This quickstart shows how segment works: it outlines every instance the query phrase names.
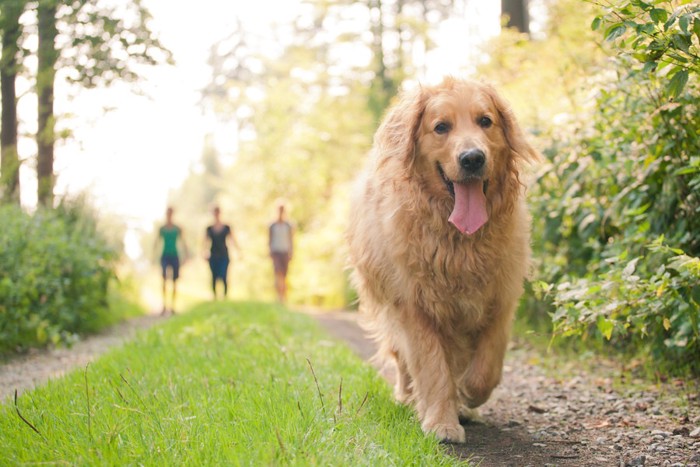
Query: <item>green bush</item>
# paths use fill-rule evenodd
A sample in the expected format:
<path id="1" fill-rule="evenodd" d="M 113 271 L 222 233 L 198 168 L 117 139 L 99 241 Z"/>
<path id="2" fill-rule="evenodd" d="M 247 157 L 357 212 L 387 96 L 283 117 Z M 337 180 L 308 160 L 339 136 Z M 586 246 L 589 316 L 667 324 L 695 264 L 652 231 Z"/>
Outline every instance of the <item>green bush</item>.
<path id="1" fill-rule="evenodd" d="M 79 333 L 95 331 L 102 326 L 108 314 L 107 299 L 110 280 L 114 277 L 114 266 L 117 256 L 116 251 L 97 231 L 95 218 L 82 203 L 65 202 L 55 210 L 41 209 L 31 216 L 14 206 L 0 206 L 0 286 L 0 354 L 51 343 L 70 342 Z"/>
<path id="2" fill-rule="evenodd" d="M 552 163 L 541 175 L 533 195 L 536 257 L 540 258 L 538 292 L 544 292 L 556 335 L 594 337 L 618 349 L 646 351 L 669 369 L 700 371 L 700 235 L 700 120 L 698 74 L 698 40 L 700 36 L 700 9 L 690 6 L 673 9 L 671 3 L 632 1 L 594 20 L 593 27 L 603 29 L 605 38 L 615 44 L 615 73 L 602 74 L 593 110 L 586 116 L 558 129 L 545 152 Z"/>

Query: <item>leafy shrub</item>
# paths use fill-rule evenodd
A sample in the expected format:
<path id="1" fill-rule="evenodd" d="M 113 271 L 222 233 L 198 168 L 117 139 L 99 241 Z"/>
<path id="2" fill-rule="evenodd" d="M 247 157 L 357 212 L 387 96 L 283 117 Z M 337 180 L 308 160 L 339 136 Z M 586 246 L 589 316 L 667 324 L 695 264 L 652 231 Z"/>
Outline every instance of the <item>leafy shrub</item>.
<path id="1" fill-rule="evenodd" d="M 95 218 L 81 203 L 64 203 L 55 210 L 40 210 L 31 216 L 14 206 L 0 206 L 0 273 L 0 353 L 36 346 L 71 341 L 76 333 L 95 331 L 104 323 L 107 313 L 107 296 L 116 258 L 116 249 L 109 245 L 97 231 Z"/>
<path id="2" fill-rule="evenodd" d="M 700 372 L 700 245 L 700 129 L 698 41 L 700 37 L 700 8 L 687 6 L 674 10 L 671 2 L 630 1 L 593 21 L 593 28 L 604 28 L 605 37 L 616 46 L 615 72 L 602 77 L 592 114 L 558 129 L 545 152 L 553 163 L 541 175 L 533 196 L 535 210 L 536 256 L 541 258 L 539 291 L 546 294 L 557 335 L 601 338 L 618 349 L 644 349 L 668 366 Z"/>

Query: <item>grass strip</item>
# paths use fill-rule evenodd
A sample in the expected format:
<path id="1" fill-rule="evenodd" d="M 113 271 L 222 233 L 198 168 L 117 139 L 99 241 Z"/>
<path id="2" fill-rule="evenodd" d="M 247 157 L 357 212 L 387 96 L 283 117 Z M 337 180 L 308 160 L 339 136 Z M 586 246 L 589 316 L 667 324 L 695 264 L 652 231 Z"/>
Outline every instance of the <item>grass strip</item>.
<path id="1" fill-rule="evenodd" d="M 86 367 L 20 396 L 13 404 L 0 404 L 0 451 L 5 462 L 12 465 L 43 463 L 97 465 L 459 465 L 434 438 L 424 436 L 411 410 L 394 403 L 387 385 L 376 375 L 376 371 L 351 353 L 344 344 L 329 340 L 313 319 L 267 303 L 205 303 L 152 329 Z"/>

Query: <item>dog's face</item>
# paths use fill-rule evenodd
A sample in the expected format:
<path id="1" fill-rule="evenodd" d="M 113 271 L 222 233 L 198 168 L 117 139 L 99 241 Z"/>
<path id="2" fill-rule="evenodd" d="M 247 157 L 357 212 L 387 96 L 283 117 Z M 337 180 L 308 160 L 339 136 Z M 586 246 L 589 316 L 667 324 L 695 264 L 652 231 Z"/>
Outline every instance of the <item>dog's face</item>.
<path id="1" fill-rule="evenodd" d="M 535 150 L 527 143 L 509 107 L 490 86 L 476 82 L 448 79 L 438 86 L 421 89 L 404 97 L 390 113 L 380 133 L 386 145 L 396 145 L 397 141 L 407 141 L 407 146 L 397 151 L 412 172 L 411 177 L 418 177 L 426 190 L 437 199 L 453 198 L 455 206 L 448 220 L 462 232 L 471 235 L 480 229 L 487 221 L 495 201 L 502 202 L 506 196 L 518 197 L 518 159 L 533 160 L 539 157 Z"/>
<path id="2" fill-rule="evenodd" d="M 416 166 L 423 173 L 435 172 L 438 177 L 429 177 L 442 182 L 436 184 L 439 191 L 453 191 L 453 184 L 488 180 L 494 171 L 502 170 L 504 158 L 510 157 L 498 110 L 488 94 L 478 87 L 470 83 L 456 88 L 444 90 L 440 89 L 427 99 L 417 136 Z"/>

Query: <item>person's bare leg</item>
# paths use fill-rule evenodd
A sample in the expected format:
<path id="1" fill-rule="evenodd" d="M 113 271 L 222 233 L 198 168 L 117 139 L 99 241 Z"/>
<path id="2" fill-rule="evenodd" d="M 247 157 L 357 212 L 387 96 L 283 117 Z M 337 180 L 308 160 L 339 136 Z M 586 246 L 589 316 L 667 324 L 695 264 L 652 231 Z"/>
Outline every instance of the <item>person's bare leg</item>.
<path id="1" fill-rule="evenodd" d="M 284 304 L 286 302 L 287 294 L 287 285 L 286 278 L 285 274 L 280 274 L 281 286 L 281 299 Z"/>
<path id="2" fill-rule="evenodd" d="M 172 314 L 175 314 L 175 309 L 176 291 L 176 287 L 177 281 L 175 280 L 173 280 L 172 289 L 172 293 L 171 310 Z"/>
<path id="3" fill-rule="evenodd" d="M 282 302 L 283 300 L 282 279 L 281 273 L 277 273 L 276 276 L 276 287 L 277 291 L 278 301 Z"/>
<path id="4" fill-rule="evenodd" d="M 163 278 L 162 285 L 162 309 L 161 313 L 163 316 L 166 312 L 166 280 L 167 279 Z"/>
<path id="5" fill-rule="evenodd" d="M 278 301 L 282 302 L 282 296 L 281 279 L 281 275 L 279 272 L 275 271 L 274 276 L 274 283 L 277 297 Z"/>

